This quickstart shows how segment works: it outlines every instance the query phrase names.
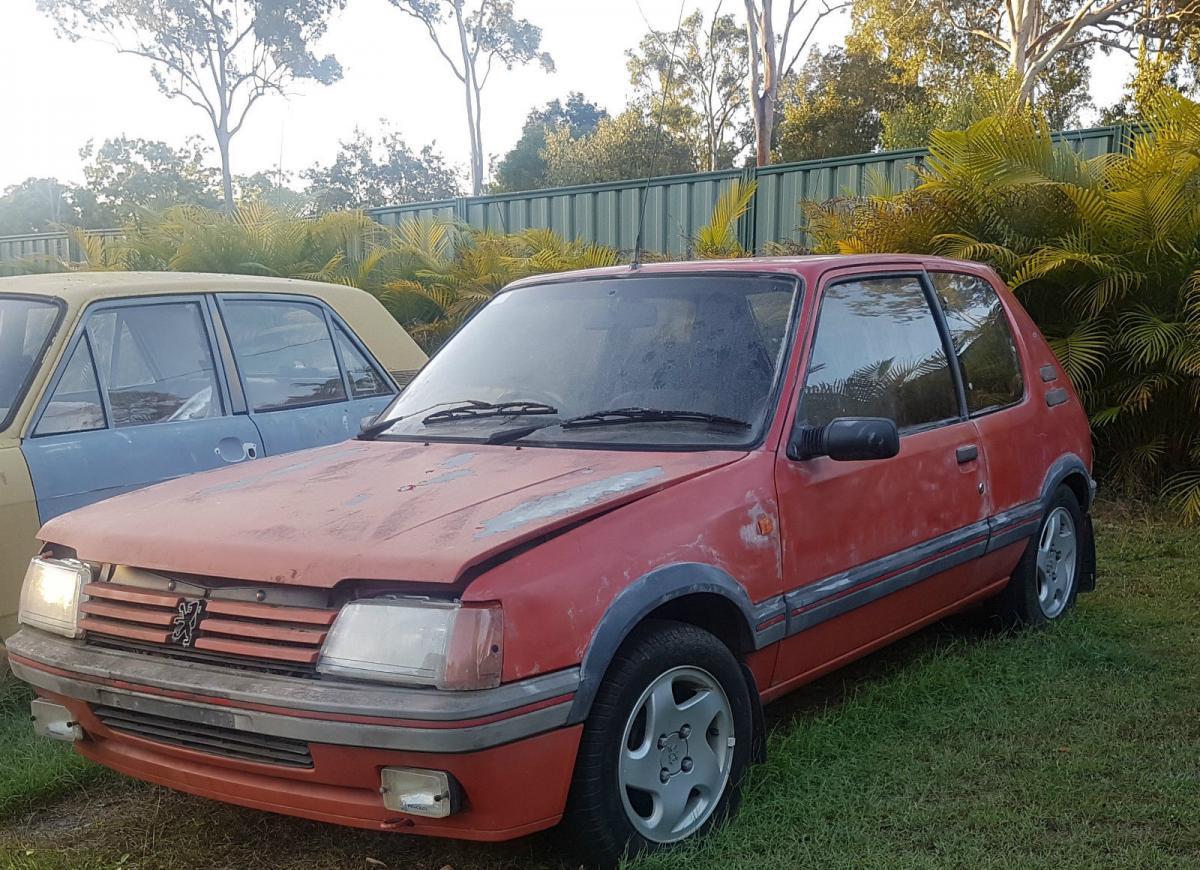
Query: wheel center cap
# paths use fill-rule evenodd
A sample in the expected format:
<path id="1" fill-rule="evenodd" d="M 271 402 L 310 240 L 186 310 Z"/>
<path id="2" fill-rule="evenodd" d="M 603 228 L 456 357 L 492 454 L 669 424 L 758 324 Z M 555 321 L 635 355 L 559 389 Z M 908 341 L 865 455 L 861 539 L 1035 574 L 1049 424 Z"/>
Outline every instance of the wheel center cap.
<path id="1" fill-rule="evenodd" d="M 668 771 L 671 775 L 680 772 L 683 759 L 688 755 L 688 744 L 687 739 L 682 737 L 676 732 L 667 736 L 666 741 L 660 752 L 660 763 L 662 768 Z"/>

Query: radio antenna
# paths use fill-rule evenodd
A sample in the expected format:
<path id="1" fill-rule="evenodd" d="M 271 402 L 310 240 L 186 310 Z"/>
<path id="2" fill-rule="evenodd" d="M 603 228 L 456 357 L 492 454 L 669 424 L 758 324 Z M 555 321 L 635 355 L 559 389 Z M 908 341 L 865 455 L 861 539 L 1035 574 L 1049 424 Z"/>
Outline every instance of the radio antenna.
<path id="1" fill-rule="evenodd" d="M 651 154 L 646 178 L 639 198 L 638 227 L 632 261 L 630 267 L 631 271 L 639 269 L 642 264 L 646 204 L 657 157 L 662 148 L 662 142 L 664 135 L 664 123 L 665 105 L 671 90 L 674 76 L 676 56 L 686 1 L 681 1 L 675 36 L 672 46 L 666 80 L 658 113 L 658 128 L 654 150 Z M 639 0 L 637 6 L 647 27 L 653 32 Z"/>

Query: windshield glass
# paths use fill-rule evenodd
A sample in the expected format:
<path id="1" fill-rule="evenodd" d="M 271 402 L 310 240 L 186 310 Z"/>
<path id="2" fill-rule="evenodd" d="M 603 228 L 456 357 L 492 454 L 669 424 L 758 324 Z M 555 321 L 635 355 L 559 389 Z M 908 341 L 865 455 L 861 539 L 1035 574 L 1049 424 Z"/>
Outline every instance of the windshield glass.
<path id="1" fill-rule="evenodd" d="M 536 429 L 518 437 L 525 443 L 732 447 L 755 442 L 766 422 L 785 347 L 797 283 L 795 278 L 741 274 L 674 276 L 640 275 L 533 285 L 501 293 L 461 329 L 427 365 L 380 419 L 397 421 L 380 437 L 471 441 L 525 428 Z M 690 417 L 672 420 L 669 415 L 626 415 L 573 423 L 572 418 L 630 408 L 691 413 Z"/>
<path id="2" fill-rule="evenodd" d="M 20 402 L 34 365 L 40 356 L 50 335 L 59 311 L 58 305 L 53 302 L 10 297 L 0 297 L 0 429 L 7 426 L 16 407 Z"/>

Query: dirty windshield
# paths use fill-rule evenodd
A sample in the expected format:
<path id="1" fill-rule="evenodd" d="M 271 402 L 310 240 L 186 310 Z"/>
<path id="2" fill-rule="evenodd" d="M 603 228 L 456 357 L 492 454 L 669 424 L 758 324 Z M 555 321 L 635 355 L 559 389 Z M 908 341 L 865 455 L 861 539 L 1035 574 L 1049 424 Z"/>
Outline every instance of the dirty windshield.
<path id="1" fill-rule="evenodd" d="M 52 302 L 10 297 L 0 297 L 0 428 L 7 426 L 10 417 L 22 398 L 33 369 L 50 335 L 59 311 L 58 305 Z"/>
<path id="2" fill-rule="evenodd" d="M 387 439 L 457 440 L 531 444 L 697 447 L 731 447 L 755 442 L 766 422 L 785 348 L 796 290 L 796 279 L 744 274 L 700 276 L 633 274 L 619 277 L 555 282 L 528 286 L 500 294 L 454 336 L 380 419 L 371 436 Z"/>

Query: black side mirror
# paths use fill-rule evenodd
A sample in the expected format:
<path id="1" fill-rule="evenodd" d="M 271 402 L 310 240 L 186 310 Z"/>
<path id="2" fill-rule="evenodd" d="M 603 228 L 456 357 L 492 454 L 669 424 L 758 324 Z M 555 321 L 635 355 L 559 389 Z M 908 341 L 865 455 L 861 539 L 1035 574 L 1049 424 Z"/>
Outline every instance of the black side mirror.
<path id="1" fill-rule="evenodd" d="M 802 426 L 797 429 L 788 445 L 788 457 L 797 460 L 826 456 L 837 461 L 857 461 L 887 459 L 897 455 L 900 447 L 898 430 L 894 422 L 887 418 L 837 418 L 822 427 Z"/>

